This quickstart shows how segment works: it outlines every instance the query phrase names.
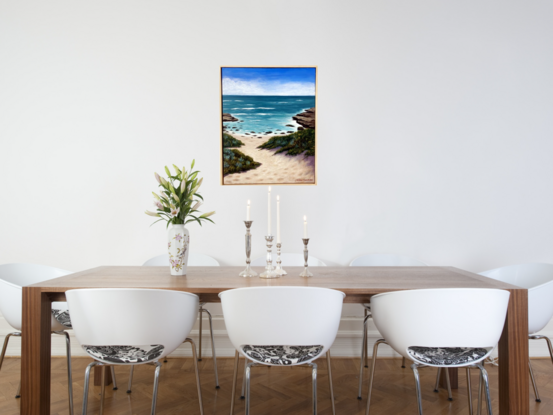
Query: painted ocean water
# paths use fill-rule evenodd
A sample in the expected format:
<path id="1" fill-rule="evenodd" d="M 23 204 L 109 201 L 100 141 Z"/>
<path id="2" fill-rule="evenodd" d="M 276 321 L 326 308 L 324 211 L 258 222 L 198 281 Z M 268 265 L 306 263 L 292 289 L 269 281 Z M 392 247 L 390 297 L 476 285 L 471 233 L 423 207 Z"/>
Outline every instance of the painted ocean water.
<path id="1" fill-rule="evenodd" d="M 243 133 L 248 132 L 263 133 L 276 130 L 285 131 L 295 131 L 299 125 L 291 118 L 309 108 L 315 107 L 315 96 L 263 96 L 223 95 L 223 113 L 230 114 L 242 122 L 226 122 L 222 123 L 228 128 L 237 127 L 230 132 Z M 286 125 L 294 125 L 295 127 L 286 127 Z"/>

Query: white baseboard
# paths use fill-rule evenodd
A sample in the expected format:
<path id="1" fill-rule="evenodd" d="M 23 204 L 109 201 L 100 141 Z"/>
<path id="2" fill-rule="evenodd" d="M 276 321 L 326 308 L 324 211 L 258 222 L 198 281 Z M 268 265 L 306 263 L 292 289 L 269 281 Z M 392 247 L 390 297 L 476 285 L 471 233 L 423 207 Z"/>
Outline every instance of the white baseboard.
<path id="1" fill-rule="evenodd" d="M 334 357 L 359 357 L 361 352 L 362 330 L 362 316 L 342 316 L 340 328 L 334 344 L 330 350 Z M 234 356 L 235 351 L 227 335 L 224 324 L 223 315 L 213 315 L 214 334 L 217 357 L 230 357 Z M 549 354 L 546 342 L 534 340 L 529 342 L 530 357 L 547 357 Z M 204 318 L 203 325 L 202 348 L 202 356 L 211 357 L 211 342 L 209 334 L 209 324 L 207 318 Z M 65 356 L 65 337 L 52 335 L 52 356 Z M 7 351 L 6 356 L 21 356 L 21 339 L 17 337 L 11 337 Z M 382 336 L 371 323 L 368 330 L 369 345 L 369 355 L 371 355 L 374 342 Z M 76 339 L 73 333 L 70 329 L 71 345 L 72 356 L 86 356 Z M 190 345 L 184 344 L 170 355 L 176 357 L 187 357 L 192 355 Z M 5 336 L 9 333 L 14 331 L 0 315 L 0 341 L 4 341 Z M 389 346 L 380 346 L 378 355 L 384 357 L 400 357 Z M 540 334 L 553 338 L 553 323 L 549 324 Z M 197 323 L 189 336 L 198 344 L 199 326 Z"/>

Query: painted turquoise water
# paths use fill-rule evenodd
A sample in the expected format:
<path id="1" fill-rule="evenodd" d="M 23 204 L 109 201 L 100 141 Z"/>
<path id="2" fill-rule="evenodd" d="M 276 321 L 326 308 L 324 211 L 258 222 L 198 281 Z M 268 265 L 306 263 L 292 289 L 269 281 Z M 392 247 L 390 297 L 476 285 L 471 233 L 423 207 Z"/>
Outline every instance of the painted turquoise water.
<path id="1" fill-rule="evenodd" d="M 298 114 L 309 108 L 315 107 L 315 96 L 255 96 L 233 95 L 223 95 L 223 113 L 228 113 L 243 122 L 228 122 L 222 123 L 228 128 L 230 132 L 242 133 L 251 132 L 259 133 L 274 132 L 277 130 L 284 131 L 296 131 L 298 124 L 292 120 L 293 116 Z M 287 124 L 296 126 L 294 127 L 286 127 Z"/>

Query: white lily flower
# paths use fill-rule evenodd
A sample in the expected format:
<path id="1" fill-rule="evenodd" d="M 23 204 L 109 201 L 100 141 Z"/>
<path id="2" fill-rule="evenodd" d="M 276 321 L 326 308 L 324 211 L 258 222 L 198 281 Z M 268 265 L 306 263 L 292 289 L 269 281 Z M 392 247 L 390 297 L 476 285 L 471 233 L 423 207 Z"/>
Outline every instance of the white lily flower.
<path id="1" fill-rule="evenodd" d="M 171 215 L 172 217 L 176 217 L 179 214 L 180 208 L 176 208 L 172 207 L 171 211 Z"/>

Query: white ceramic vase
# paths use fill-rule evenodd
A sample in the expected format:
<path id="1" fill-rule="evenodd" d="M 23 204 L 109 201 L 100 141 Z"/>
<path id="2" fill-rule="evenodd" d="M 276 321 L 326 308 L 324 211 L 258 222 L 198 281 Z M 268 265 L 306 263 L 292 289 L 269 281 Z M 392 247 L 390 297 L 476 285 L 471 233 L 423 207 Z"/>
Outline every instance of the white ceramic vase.
<path id="1" fill-rule="evenodd" d="M 189 232 L 184 225 L 172 225 L 168 231 L 168 249 L 171 275 L 181 276 L 186 275 L 189 252 Z"/>

